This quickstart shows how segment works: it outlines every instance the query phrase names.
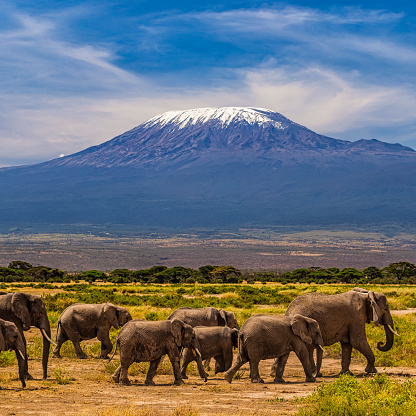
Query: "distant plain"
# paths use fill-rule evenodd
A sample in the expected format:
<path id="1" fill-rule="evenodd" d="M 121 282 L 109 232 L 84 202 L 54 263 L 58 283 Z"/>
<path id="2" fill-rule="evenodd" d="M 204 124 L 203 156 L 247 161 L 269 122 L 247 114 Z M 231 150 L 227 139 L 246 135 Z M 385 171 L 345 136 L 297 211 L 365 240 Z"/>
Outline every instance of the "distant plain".
<path id="1" fill-rule="evenodd" d="M 367 231 L 333 231 L 317 230 L 294 232 L 286 232 L 264 229 L 241 229 L 233 232 L 217 231 L 188 231 L 182 234 L 176 233 L 149 233 L 137 236 L 119 236 L 102 234 L 18 234 L 14 233 L 0 234 L 0 265 L 6 266 L 13 260 L 23 260 L 32 264 L 59 268 L 68 271 L 80 271 L 94 269 L 105 271 L 113 270 L 117 268 L 144 269 L 155 265 L 178 266 L 197 268 L 204 265 L 232 265 L 242 270 L 263 270 L 288 271 L 303 267 L 354 267 L 360 269 L 371 266 L 384 267 L 393 262 L 404 261 L 416 263 L 416 234 L 371 232 Z"/>

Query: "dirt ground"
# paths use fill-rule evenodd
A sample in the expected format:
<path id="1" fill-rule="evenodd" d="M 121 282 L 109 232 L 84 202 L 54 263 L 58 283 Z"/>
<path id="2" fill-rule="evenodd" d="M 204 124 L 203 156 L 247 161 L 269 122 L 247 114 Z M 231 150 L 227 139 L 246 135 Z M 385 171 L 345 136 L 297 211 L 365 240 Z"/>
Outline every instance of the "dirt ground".
<path id="1" fill-rule="evenodd" d="M 157 410 L 168 414 L 180 405 L 187 405 L 199 411 L 199 415 L 232 415 L 238 412 L 249 415 L 257 414 L 294 415 L 303 404 L 293 400 L 311 394 L 319 384 L 334 381 L 340 369 L 340 360 L 325 359 L 323 365 L 323 378 L 316 383 L 305 383 L 303 369 L 293 352 L 289 359 L 284 376 L 286 384 L 273 384 L 269 372 L 273 360 L 261 361 L 260 373 L 265 380 L 265 384 L 252 384 L 249 380 L 248 365 L 242 366 L 242 377 L 229 384 L 222 378 L 223 374 L 213 375 L 213 371 L 207 383 L 191 374 L 185 385 L 173 386 L 173 374 L 165 375 L 157 374 L 155 378 L 156 387 L 143 386 L 145 375 L 130 376 L 133 385 L 128 387 L 116 385 L 111 379 L 111 374 L 105 371 L 104 361 L 96 358 L 82 360 L 67 358 L 61 360 L 50 358 L 49 375 L 48 380 L 42 380 L 41 365 L 40 360 L 29 360 L 29 369 L 35 380 L 27 381 L 27 386 L 24 390 L 16 377 L 18 368 L 12 367 L 0 368 L 3 388 L 0 392 L 0 415 L 87 415 L 100 408 L 131 405 L 155 406 Z M 399 368 L 379 368 L 379 373 L 386 373 L 395 378 L 402 379 L 416 376 L 416 368 Z M 364 364 L 353 361 L 351 369 L 358 378 L 364 377 Z M 63 379 L 68 379 L 69 385 L 58 384 L 57 373 Z"/>

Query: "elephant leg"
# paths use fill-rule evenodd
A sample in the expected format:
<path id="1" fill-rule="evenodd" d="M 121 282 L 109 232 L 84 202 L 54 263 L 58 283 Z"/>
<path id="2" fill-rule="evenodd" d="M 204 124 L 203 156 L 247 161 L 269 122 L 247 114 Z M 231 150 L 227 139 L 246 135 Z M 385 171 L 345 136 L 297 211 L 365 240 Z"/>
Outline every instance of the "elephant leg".
<path id="1" fill-rule="evenodd" d="M 215 374 L 220 373 L 218 372 L 223 372 L 227 370 L 231 367 L 231 365 L 227 368 L 225 368 L 225 361 L 223 356 L 221 355 L 219 355 L 214 357 L 215 359 Z"/>
<path id="2" fill-rule="evenodd" d="M 121 360 L 120 362 L 120 366 L 115 372 L 113 375 L 113 379 L 119 379 L 119 384 L 128 386 L 132 385 L 128 378 L 128 369 L 130 366 L 134 361 L 134 359 L 130 358 L 129 359 Z"/>
<path id="3" fill-rule="evenodd" d="M 235 374 L 243 364 L 244 364 L 249 361 L 247 360 L 249 359 L 244 356 L 243 358 L 239 353 L 238 355 L 235 364 L 226 372 L 224 376 L 225 380 L 231 383 L 232 380 Z"/>
<path id="4" fill-rule="evenodd" d="M 352 345 L 349 343 L 341 343 L 342 355 L 342 367 L 340 375 L 341 374 L 352 374 L 349 369 L 351 361 Z"/>
<path id="5" fill-rule="evenodd" d="M 184 383 L 181 376 L 180 363 L 180 358 L 179 349 L 176 353 L 176 351 L 169 350 L 171 351 L 168 351 L 168 356 L 171 362 L 174 374 L 175 381 L 174 382 L 175 385 L 179 385 L 184 384 Z"/>
<path id="6" fill-rule="evenodd" d="M 80 339 L 78 340 L 72 340 L 75 350 L 76 354 L 78 359 L 86 359 L 87 357 L 87 356 L 82 350 L 80 344 Z"/>
<path id="7" fill-rule="evenodd" d="M 276 376 L 276 372 L 278 367 L 278 359 L 276 359 L 273 364 L 270 371 L 270 376 L 274 377 Z"/>
<path id="8" fill-rule="evenodd" d="M 374 354 L 369 345 L 366 338 L 357 338 L 362 340 L 361 342 L 357 342 L 354 340 L 356 339 L 351 336 L 351 346 L 356 349 L 361 353 L 364 355 L 367 360 L 367 365 L 365 369 L 366 373 L 377 373 L 377 369 L 375 367 L 375 358 Z"/>
<path id="9" fill-rule="evenodd" d="M 228 350 L 230 351 L 225 351 L 224 355 L 223 353 L 224 369 L 221 371 L 227 371 L 232 366 L 233 356 L 232 350 Z"/>
<path id="10" fill-rule="evenodd" d="M 250 359 L 250 368 L 251 382 L 254 383 L 264 383 L 264 380 L 260 377 L 259 372 L 259 364 L 260 360 L 258 359 Z"/>
<path id="11" fill-rule="evenodd" d="M 309 360 L 309 352 L 306 346 L 304 346 L 304 347 L 298 350 L 294 350 L 297 356 L 301 362 L 306 376 L 306 382 L 314 382 L 316 381 L 312 374 L 311 368 Z"/>
<path id="12" fill-rule="evenodd" d="M 285 368 L 289 355 L 289 353 L 279 357 L 275 360 L 274 366 L 276 364 L 276 370 L 274 374 L 275 375 L 274 382 L 277 383 L 284 383 L 283 375 Z"/>
<path id="13" fill-rule="evenodd" d="M 119 383 L 120 378 L 121 366 L 121 364 L 115 371 L 112 376 L 112 379 L 117 383 Z"/>
<path id="14" fill-rule="evenodd" d="M 54 348 L 52 357 L 55 358 L 62 358 L 62 356 L 60 354 L 60 350 L 62 346 L 62 344 L 68 340 L 68 338 L 67 336 L 62 329 L 60 329 L 57 335 L 57 342 L 55 348 Z"/>
<path id="15" fill-rule="evenodd" d="M 33 380 L 33 379 L 32 375 L 29 374 L 28 369 L 28 364 L 27 347 L 27 343 L 25 338 L 23 334 L 22 333 L 22 337 L 24 344 L 25 350 L 26 352 L 24 366 L 23 364 L 24 370 L 24 375 L 25 379 L 29 380 Z"/>
<path id="16" fill-rule="evenodd" d="M 155 386 L 153 379 L 155 375 L 159 364 L 161 360 L 161 357 L 155 360 L 151 361 L 150 360 L 149 370 L 148 370 L 145 382 L 146 387 L 147 386 Z"/>
<path id="17" fill-rule="evenodd" d="M 110 339 L 108 330 L 100 328 L 98 328 L 97 335 L 97 339 L 102 342 L 101 343 L 101 353 L 100 358 L 104 359 L 108 359 L 108 355 L 112 350 L 113 346 Z"/>
<path id="18" fill-rule="evenodd" d="M 314 353 L 315 347 L 310 345 L 307 346 L 309 357 L 309 361 L 311 370 L 313 374 L 316 372 L 316 368 L 314 358 Z"/>

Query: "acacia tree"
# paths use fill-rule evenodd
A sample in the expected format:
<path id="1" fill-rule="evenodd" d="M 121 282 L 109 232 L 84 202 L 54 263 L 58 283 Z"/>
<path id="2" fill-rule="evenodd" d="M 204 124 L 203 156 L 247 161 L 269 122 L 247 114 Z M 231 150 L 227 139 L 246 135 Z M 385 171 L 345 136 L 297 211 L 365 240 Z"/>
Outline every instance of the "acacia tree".
<path id="1" fill-rule="evenodd" d="M 416 267 L 413 263 L 407 262 L 402 261 L 400 262 L 392 263 L 388 266 L 383 269 L 383 272 L 388 275 L 392 277 L 396 277 L 399 282 L 403 280 L 404 278 L 415 277 L 416 275 Z"/>

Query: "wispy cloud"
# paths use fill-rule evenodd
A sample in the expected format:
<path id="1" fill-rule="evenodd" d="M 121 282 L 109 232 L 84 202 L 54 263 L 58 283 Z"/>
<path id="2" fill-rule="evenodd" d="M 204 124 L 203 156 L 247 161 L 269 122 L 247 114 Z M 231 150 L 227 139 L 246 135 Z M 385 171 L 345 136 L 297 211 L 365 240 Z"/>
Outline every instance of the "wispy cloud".
<path id="1" fill-rule="evenodd" d="M 251 106 L 268 107 L 320 133 L 343 139 L 377 138 L 389 141 L 398 141 L 416 148 L 416 48 L 407 35 L 395 30 L 406 17 L 404 13 L 356 8 L 336 8 L 326 11 L 311 7 L 280 6 L 216 11 L 190 12 L 182 10 L 133 15 L 127 14 L 114 17 L 106 3 L 55 9 L 34 14 L 10 4 L 2 10 L 6 24 L 0 26 L 0 139 L 0 165 L 32 163 L 75 152 L 110 139 L 161 112 L 206 106 Z M 91 29 L 86 23 L 90 17 L 95 21 L 99 6 L 108 21 Z M 105 32 L 107 25 L 112 27 L 111 34 Z"/>

